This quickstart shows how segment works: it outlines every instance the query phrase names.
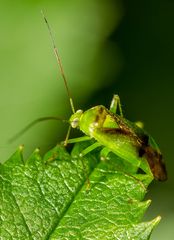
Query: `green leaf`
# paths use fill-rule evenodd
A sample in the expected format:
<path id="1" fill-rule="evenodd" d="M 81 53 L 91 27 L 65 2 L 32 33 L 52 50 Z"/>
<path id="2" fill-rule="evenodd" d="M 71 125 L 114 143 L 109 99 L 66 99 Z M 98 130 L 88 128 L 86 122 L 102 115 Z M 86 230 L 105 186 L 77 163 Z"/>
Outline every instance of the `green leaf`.
<path id="1" fill-rule="evenodd" d="M 144 214 L 151 201 L 142 201 L 147 190 L 147 187 L 151 180 L 147 176 L 143 175 L 133 174 L 132 168 L 128 173 L 128 165 L 121 164 L 123 161 L 115 156 L 110 156 L 110 159 L 102 162 L 98 160 L 98 154 L 89 154 L 82 159 L 78 157 L 79 153 L 84 146 L 83 144 L 77 144 L 74 148 L 70 156 L 62 146 L 57 146 L 45 155 L 42 160 L 38 148 L 26 162 L 23 161 L 21 146 L 14 155 L 1 166 L 1 235 L 1 239 L 85 239 L 143 239 L 141 240 L 149 239 L 151 232 L 160 220 L 160 216 L 149 222 L 140 222 Z M 87 176 L 89 176 L 90 184 L 88 187 Z"/>

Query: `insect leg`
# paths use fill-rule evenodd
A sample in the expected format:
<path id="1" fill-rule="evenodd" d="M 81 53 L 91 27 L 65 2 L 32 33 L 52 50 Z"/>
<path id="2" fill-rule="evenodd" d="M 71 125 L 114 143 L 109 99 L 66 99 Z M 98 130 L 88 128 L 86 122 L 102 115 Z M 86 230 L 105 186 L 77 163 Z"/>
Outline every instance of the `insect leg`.
<path id="1" fill-rule="evenodd" d="M 100 158 L 102 161 L 106 160 L 108 155 L 110 151 L 111 150 L 106 147 L 105 147 L 101 150 L 100 154 Z"/>
<path id="2" fill-rule="evenodd" d="M 85 136 L 82 137 L 70 139 L 66 139 L 68 140 L 65 139 L 66 140 L 60 143 L 65 146 L 68 144 L 69 143 L 73 143 L 80 142 L 84 141 L 91 140 L 91 137 Z M 56 159 L 57 155 L 55 154 L 53 154 L 48 160 L 47 158 L 47 162 L 50 162 Z M 70 130 L 68 129 L 69 130 L 67 134 L 69 137 L 69 134 Z M 66 142 L 66 145 L 65 144 Z"/>
<path id="3" fill-rule="evenodd" d="M 85 141 L 91 140 L 91 137 L 87 136 L 83 136 L 81 137 L 69 139 L 66 141 L 67 145 L 69 143 L 75 143 Z M 64 140 L 63 142 L 60 143 L 64 145 L 65 145 L 65 142 Z"/>
<path id="4" fill-rule="evenodd" d="M 122 107 L 121 106 L 120 99 L 118 95 L 114 95 L 111 102 L 110 106 L 110 110 L 112 113 L 116 113 L 117 111 L 117 105 L 119 109 L 120 116 L 123 117 Z"/>
<path id="5" fill-rule="evenodd" d="M 99 142 L 95 142 L 95 143 L 86 148 L 80 153 L 80 157 L 82 157 L 92 151 L 98 147 L 102 146 Z"/>
<path id="6" fill-rule="evenodd" d="M 84 141 L 88 141 L 91 140 L 91 137 L 87 136 L 83 136 L 81 137 L 70 139 L 68 139 L 66 143 L 68 144 L 69 143 L 75 143 Z M 48 160 L 47 158 L 47 162 L 50 162 L 56 159 L 57 155 L 53 154 Z M 61 142 L 62 145 L 66 145 L 65 144 L 66 139 L 65 141 Z M 91 144 L 90 148 L 92 146 Z"/>
<path id="7" fill-rule="evenodd" d="M 64 143 L 64 146 L 67 146 L 67 144 L 69 137 L 71 129 L 71 124 L 68 128 L 68 129 Z"/>
<path id="8" fill-rule="evenodd" d="M 90 187 L 90 182 L 87 172 L 84 161 L 83 156 L 84 156 L 98 147 L 102 146 L 101 145 L 100 143 L 96 142 L 95 143 L 86 148 L 80 153 L 80 157 L 82 158 L 82 162 L 83 166 L 87 181 L 87 191 Z"/>

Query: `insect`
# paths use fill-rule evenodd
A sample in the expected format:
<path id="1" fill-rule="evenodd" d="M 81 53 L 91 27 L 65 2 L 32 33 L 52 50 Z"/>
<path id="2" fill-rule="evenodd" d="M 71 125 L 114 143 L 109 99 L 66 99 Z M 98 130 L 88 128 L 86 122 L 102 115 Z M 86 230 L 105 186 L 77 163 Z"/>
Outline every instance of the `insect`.
<path id="1" fill-rule="evenodd" d="M 109 109 L 101 105 L 93 107 L 85 111 L 79 110 L 75 111 L 73 101 L 71 96 L 69 90 L 59 55 L 52 34 L 50 27 L 46 18 L 43 13 L 44 19 L 49 31 L 54 50 L 55 55 L 63 77 L 66 88 L 70 101 L 71 108 L 73 113 L 69 120 L 70 125 L 64 144 L 73 143 L 94 139 L 97 141 L 82 151 L 80 155 L 83 156 L 90 152 L 98 147 L 104 147 L 101 151 L 101 157 L 106 158 L 109 152 L 113 152 L 120 157 L 136 166 L 140 167 L 143 171 L 150 175 L 153 174 L 154 178 L 158 180 L 163 181 L 167 179 L 167 174 L 164 162 L 160 150 L 158 146 L 152 137 L 141 127 L 136 123 L 131 122 L 124 118 L 123 115 L 119 95 L 114 95 Z M 72 139 L 68 139 L 71 127 L 76 128 L 83 132 L 86 135 L 79 138 Z M 147 160 L 148 166 L 146 163 Z"/>
<path id="2" fill-rule="evenodd" d="M 165 165 L 159 148 L 154 139 L 137 123 L 131 122 L 123 117 L 123 116 L 119 95 L 114 95 L 109 109 L 101 105 L 93 107 L 85 111 L 79 110 L 75 111 L 74 104 L 69 89 L 57 48 L 54 42 L 50 26 L 43 12 L 42 13 L 46 24 L 48 28 L 57 62 L 64 81 L 67 93 L 69 97 L 70 105 L 73 113 L 69 119 L 69 127 L 64 144 L 80 142 L 95 139 L 96 141 L 81 152 L 80 157 L 84 156 L 98 147 L 103 147 L 100 154 L 103 159 L 107 158 L 108 154 L 112 152 L 127 161 L 143 170 L 144 172 L 158 180 L 163 181 L 167 179 L 167 174 Z M 69 139 L 70 131 L 71 128 L 76 128 L 83 132 L 86 135 L 78 138 Z M 48 117 L 46 118 L 42 118 L 35 121 L 26 127 L 20 134 L 39 121 L 50 119 L 61 120 L 58 118 Z"/>
<path id="3" fill-rule="evenodd" d="M 86 141 L 94 138 L 96 142 L 82 151 L 81 156 L 85 155 L 96 148 L 102 146 L 103 148 L 101 151 L 101 158 L 105 159 L 110 152 L 114 153 L 123 159 L 142 169 L 145 172 L 151 176 L 153 173 L 154 178 L 161 181 L 165 181 L 167 178 L 167 174 L 164 162 L 159 148 L 153 138 L 148 134 L 136 123 L 131 122 L 124 118 L 122 112 L 121 107 L 120 100 L 118 95 L 114 95 L 110 106 L 109 110 L 105 107 L 101 105 L 94 107 L 83 112 L 82 110 L 78 110 L 71 116 L 69 121 L 72 128 L 79 128 L 86 136 L 76 139 L 71 139 L 67 140 L 67 143 L 73 143 L 81 141 Z M 117 114 L 117 107 L 119 110 L 120 114 Z M 147 167 L 146 160 L 150 168 Z"/>

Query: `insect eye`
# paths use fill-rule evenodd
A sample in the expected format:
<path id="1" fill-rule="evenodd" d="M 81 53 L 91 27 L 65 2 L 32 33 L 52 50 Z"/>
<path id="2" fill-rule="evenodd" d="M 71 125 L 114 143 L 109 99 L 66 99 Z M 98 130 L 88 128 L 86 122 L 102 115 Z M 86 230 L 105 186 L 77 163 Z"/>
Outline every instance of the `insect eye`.
<path id="1" fill-rule="evenodd" d="M 79 119 L 77 118 L 75 118 L 71 123 L 72 128 L 76 128 L 79 124 Z"/>

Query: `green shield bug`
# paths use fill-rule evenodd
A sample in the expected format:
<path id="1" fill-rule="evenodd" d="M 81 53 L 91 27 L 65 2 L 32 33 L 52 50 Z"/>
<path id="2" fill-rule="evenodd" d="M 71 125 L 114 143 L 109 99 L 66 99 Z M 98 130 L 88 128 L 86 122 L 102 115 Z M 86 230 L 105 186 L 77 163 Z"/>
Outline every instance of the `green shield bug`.
<path id="1" fill-rule="evenodd" d="M 143 170 L 146 174 L 150 175 L 156 179 L 164 182 L 167 178 L 167 174 L 164 162 L 159 148 L 155 141 L 143 128 L 142 123 L 135 123 L 128 120 L 123 117 L 123 116 L 119 95 L 114 95 L 109 109 L 101 105 L 93 107 L 85 111 L 79 110 L 75 111 L 74 104 L 69 89 L 57 48 L 55 44 L 49 24 L 43 12 L 42 13 L 46 24 L 48 28 L 57 62 L 60 69 L 61 74 L 63 78 L 70 102 L 70 105 L 73 113 L 69 119 L 69 127 L 64 144 L 86 141 L 93 139 L 96 141 L 81 152 L 80 156 L 83 156 L 87 154 L 98 147 L 102 147 L 100 155 L 102 159 L 106 158 L 110 152 L 115 154 L 139 168 Z M 83 132 L 86 135 L 78 138 L 69 139 L 70 129 L 72 128 L 76 128 Z M 36 123 L 41 121 L 50 119 L 55 120 L 61 120 L 60 118 L 54 117 L 47 117 L 45 118 L 40 118 L 29 125 L 13 138 L 12 140 L 20 135 Z"/>

